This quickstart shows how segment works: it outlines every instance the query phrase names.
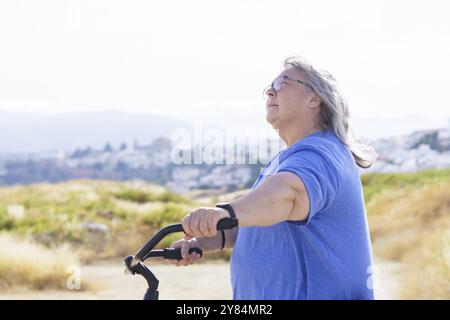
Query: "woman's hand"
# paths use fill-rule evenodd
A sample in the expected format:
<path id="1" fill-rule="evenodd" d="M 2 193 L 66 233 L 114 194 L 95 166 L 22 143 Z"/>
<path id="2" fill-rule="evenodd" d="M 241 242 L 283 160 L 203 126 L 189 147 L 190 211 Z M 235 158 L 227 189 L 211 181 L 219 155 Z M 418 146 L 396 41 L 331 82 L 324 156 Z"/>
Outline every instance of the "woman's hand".
<path id="1" fill-rule="evenodd" d="M 170 259 L 167 260 L 168 262 L 177 266 L 185 266 L 190 265 L 198 261 L 201 257 L 201 255 L 195 252 L 189 253 L 189 248 L 199 247 L 196 239 L 186 235 L 184 239 L 181 239 L 171 244 L 170 248 L 181 248 L 181 253 L 182 259 L 178 260 L 174 260 Z"/>
<path id="2" fill-rule="evenodd" d="M 217 225 L 218 221 L 224 218 L 229 218 L 229 214 L 227 210 L 220 208 L 213 207 L 215 208 L 198 208 L 194 210 L 189 214 L 184 217 L 182 224 L 184 230 L 186 234 L 192 237 L 214 237 L 217 232 Z"/>

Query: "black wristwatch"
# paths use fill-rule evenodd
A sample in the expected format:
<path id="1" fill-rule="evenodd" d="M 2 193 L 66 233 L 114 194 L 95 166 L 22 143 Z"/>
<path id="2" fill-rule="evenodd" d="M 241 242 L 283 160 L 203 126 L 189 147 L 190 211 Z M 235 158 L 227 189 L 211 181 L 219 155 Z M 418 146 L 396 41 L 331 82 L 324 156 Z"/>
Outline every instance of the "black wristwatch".
<path id="1" fill-rule="evenodd" d="M 232 206 L 228 203 L 219 203 L 215 205 L 217 206 L 216 207 L 224 209 L 228 211 L 231 219 L 236 219 L 235 211 L 234 210 Z M 223 249 L 225 246 L 225 241 L 226 243 L 224 230 L 220 230 L 222 235 L 222 244 L 220 250 L 224 250 Z"/>
<path id="2" fill-rule="evenodd" d="M 232 206 L 228 203 L 219 203 L 215 206 L 226 210 L 229 212 L 230 218 L 235 219 L 236 219 L 236 215 L 234 210 Z"/>

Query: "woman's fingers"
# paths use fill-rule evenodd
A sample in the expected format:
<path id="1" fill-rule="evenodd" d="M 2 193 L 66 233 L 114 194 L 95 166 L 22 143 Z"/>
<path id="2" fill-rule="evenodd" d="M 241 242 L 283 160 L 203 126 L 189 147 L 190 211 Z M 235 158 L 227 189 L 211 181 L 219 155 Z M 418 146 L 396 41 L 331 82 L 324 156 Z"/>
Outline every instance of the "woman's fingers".
<path id="1" fill-rule="evenodd" d="M 186 240 L 182 239 L 176 241 L 170 245 L 170 248 L 180 248 L 180 253 L 183 254 L 183 250 L 188 252 L 189 248 L 188 247 L 186 251 L 187 242 Z M 164 259 L 169 263 L 177 265 L 181 260 L 171 259 Z"/>
<path id="2" fill-rule="evenodd" d="M 197 262 L 200 256 L 198 253 L 194 252 L 190 254 L 188 260 L 188 264 L 192 264 L 196 262 L 196 260 Z"/>
<path id="3" fill-rule="evenodd" d="M 189 254 L 188 253 L 187 257 L 179 260 L 172 260 L 176 266 L 187 266 L 193 264 L 199 260 L 201 256 L 197 253 L 195 252 L 193 252 Z"/>
<path id="4" fill-rule="evenodd" d="M 187 265 L 190 265 L 194 263 L 194 257 L 195 253 L 191 253 L 187 258 Z"/>
<path id="5" fill-rule="evenodd" d="M 198 254 L 194 252 L 190 254 L 185 258 L 180 260 L 179 259 L 176 265 L 179 266 L 186 266 L 190 265 L 194 263 L 198 260 Z"/>
<path id="6" fill-rule="evenodd" d="M 209 237 L 209 217 L 207 216 L 205 216 L 205 218 L 200 220 L 199 223 L 199 228 L 198 232 L 203 236 L 201 237 Z"/>
<path id="7" fill-rule="evenodd" d="M 214 237 L 217 231 L 216 229 L 216 225 L 215 220 L 213 214 L 212 216 L 211 214 L 208 222 L 208 226 L 207 226 L 209 233 L 209 237 Z"/>
<path id="8" fill-rule="evenodd" d="M 187 258 L 189 254 L 190 245 L 186 242 L 184 242 L 183 244 L 182 242 L 181 249 L 181 255 L 182 259 L 187 259 Z"/>
<path id="9" fill-rule="evenodd" d="M 182 223 L 183 229 L 185 233 L 191 236 L 200 237 L 212 237 L 216 235 L 217 231 L 216 229 L 218 221 L 223 218 L 229 217 L 229 213 L 225 210 L 220 208 L 197 208 L 183 218 Z"/>
<path id="10" fill-rule="evenodd" d="M 190 224 L 190 229 L 193 233 L 194 236 L 201 237 L 208 237 L 205 233 L 207 222 L 207 217 L 201 214 L 205 211 L 199 210 L 192 213 L 192 218 Z"/>
<path id="11" fill-rule="evenodd" d="M 183 218 L 182 223 L 183 229 L 186 234 L 190 236 L 194 236 L 194 234 L 192 230 L 191 229 L 190 225 L 191 225 L 192 216 L 190 213 Z"/>
<path id="12" fill-rule="evenodd" d="M 178 260 L 172 259 L 166 259 L 168 262 L 177 266 L 186 266 L 194 263 L 200 259 L 200 255 L 195 252 L 189 253 L 190 248 L 195 246 L 191 242 L 184 240 L 186 239 L 182 239 L 177 241 L 176 241 L 169 247 L 174 248 L 180 248 L 180 252 L 182 258 Z"/>
<path id="13" fill-rule="evenodd" d="M 182 244 L 181 243 L 182 240 L 178 240 L 174 242 L 170 245 L 170 248 L 181 248 Z M 165 259 L 168 263 L 175 264 L 179 261 L 178 260 L 170 259 Z"/>

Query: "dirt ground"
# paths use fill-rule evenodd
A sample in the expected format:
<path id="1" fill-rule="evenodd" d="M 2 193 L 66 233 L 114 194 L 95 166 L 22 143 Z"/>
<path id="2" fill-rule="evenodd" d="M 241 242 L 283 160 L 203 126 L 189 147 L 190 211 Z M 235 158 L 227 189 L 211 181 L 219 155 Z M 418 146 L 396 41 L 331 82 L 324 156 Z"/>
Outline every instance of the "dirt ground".
<path id="1" fill-rule="evenodd" d="M 224 300 L 232 298 L 229 269 L 229 263 L 222 261 L 216 261 L 192 265 L 185 267 L 177 267 L 164 262 L 156 264 L 151 263 L 151 269 L 159 280 L 160 299 L 170 300 L 175 299 L 213 299 Z M 62 290 L 29 291 L 18 288 L 4 292 L 0 292 L 0 299 L 134 299 L 142 299 L 146 289 L 146 282 L 142 277 L 123 274 L 124 267 L 122 261 L 105 261 L 93 265 L 83 266 L 81 270 L 81 286 L 83 286 L 83 279 L 90 279 L 95 281 L 95 291 Z M 375 287 L 377 299 L 398 299 L 400 287 L 396 276 L 401 270 L 401 266 L 394 263 L 384 262 L 378 262 L 379 272 L 378 282 L 379 286 Z"/>
<path id="2" fill-rule="evenodd" d="M 124 267 L 122 261 L 109 261 L 81 267 L 81 288 L 83 289 L 83 278 L 93 280 L 95 290 L 60 290 L 30 291 L 19 288 L 5 292 L 0 292 L 0 299 L 121 299 L 125 300 L 132 299 L 142 299 L 146 289 L 146 281 L 140 276 L 128 275 L 124 273 Z M 156 264 L 151 263 L 151 270 L 159 280 L 160 299 L 170 300 L 175 299 L 231 299 L 231 289 L 229 277 L 229 265 L 225 262 L 213 262 L 177 267 L 164 262 Z"/>

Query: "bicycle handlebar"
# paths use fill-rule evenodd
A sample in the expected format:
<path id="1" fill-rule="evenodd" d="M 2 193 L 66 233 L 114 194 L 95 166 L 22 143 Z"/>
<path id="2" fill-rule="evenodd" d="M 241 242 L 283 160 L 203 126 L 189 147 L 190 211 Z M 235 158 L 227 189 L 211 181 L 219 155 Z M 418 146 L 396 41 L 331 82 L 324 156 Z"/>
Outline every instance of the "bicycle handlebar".
<path id="1" fill-rule="evenodd" d="M 146 257 L 146 258 L 157 257 L 161 257 L 165 259 L 178 260 L 182 259 L 181 250 L 181 248 L 164 248 L 166 249 L 156 250 L 152 250 Z M 194 253 L 198 253 L 202 257 L 203 253 L 201 249 L 197 247 L 192 247 L 194 248 L 189 248 L 189 254 Z"/>
<path id="2" fill-rule="evenodd" d="M 148 288 L 144 297 L 145 300 L 157 300 L 159 296 L 158 287 L 159 282 L 152 272 L 147 268 L 143 262 L 148 258 L 153 257 L 162 257 L 165 259 L 173 259 L 178 260 L 182 259 L 181 252 L 181 248 L 169 248 L 157 250 L 152 250 L 163 238 L 169 234 L 177 232 L 184 232 L 182 224 L 172 224 L 161 229 L 142 246 L 138 251 L 135 256 L 127 256 L 124 260 L 127 270 L 133 274 L 140 274 L 145 278 L 148 284 Z M 238 226 L 238 220 L 234 218 L 225 218 L 218 221 L 217 226 L 217 230 L 222 230 L 231 229 Z M 200 248 L 190 248 L 188 253 L 196 252 L 202 255 L 203 253 Z"/>
<path id="3" fill-rule="evenodd" d="M 142 246 L 138 251 L 133 258 L 131 262 L 132 267 L 152 256 L 151 251 L 163 238 L 169 234 L 179 232 L 184 232 L 182 224 L 172 224 L 161 229 Z M 238 226 L 238 220 L 230 218 L 224 218 L 219 220 L 217 224 L 217 230 L 224 230 L 231 229 Z"/>

